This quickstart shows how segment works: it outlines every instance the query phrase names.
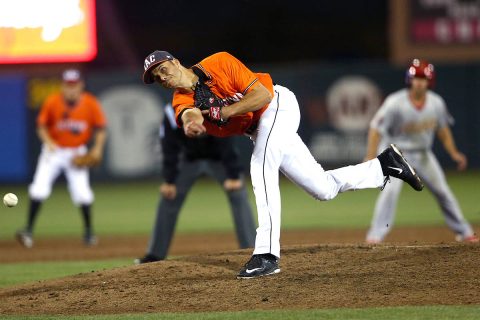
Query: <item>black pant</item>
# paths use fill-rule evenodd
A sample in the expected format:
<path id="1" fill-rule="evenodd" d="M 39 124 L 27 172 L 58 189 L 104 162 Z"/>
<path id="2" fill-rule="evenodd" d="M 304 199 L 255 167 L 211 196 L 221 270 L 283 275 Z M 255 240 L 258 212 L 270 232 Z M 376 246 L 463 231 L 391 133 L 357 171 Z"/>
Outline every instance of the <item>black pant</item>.
<path id="1" fill-rule="evenodd" d="M 205 174 L 217 180 L 223 187 L 223 183 L 226 179 L 225 169 L 221 163 L 217 161 L 205 160 L 195 160 L 197 161 L 184 162 L 179 165 L 179 174 L 175 183 L 177 188 L 177 196 L 172 200 L 161 198 L 157 210 L 156 219 L 149 245 L 148 254 L 152 254 L 161 259 L 165 259 L 167 255 L 179 213 L 189 191 L 196 180 L 201 176 Z M 244 184 L 241 189 L 227 192 L 228 197 L 234 220 L 238 241 L 241 248 L 245 248 L 254 247 L 255 239 L 255 226 L 247 192 Z"/>

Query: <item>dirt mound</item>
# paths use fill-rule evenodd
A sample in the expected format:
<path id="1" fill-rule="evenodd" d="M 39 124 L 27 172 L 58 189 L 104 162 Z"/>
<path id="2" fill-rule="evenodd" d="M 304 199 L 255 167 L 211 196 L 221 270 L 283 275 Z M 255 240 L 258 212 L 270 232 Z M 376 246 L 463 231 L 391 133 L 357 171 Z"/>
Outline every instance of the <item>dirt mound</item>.
<path id="1" fill-rule="evenodd" d="M 480 285 L 480 246 L 463 244 L 453 245 L 421 245 L 390 246 L 342 245 L 291 246 L 284 247 L 281 262 L 282 273 L 273 276 L 249 280 L 236 280 L 235 275 L 249 257 L 251 250 L 242 250 L 213 254 L 187 256 L 173 260 L 88 273 L 13 287 L 0 290 L 0 314 L 105 314 L 163 312 L 231 311 L 259 309 L 287 309 L 425 305 L 453 305 L 480 304 L 478 289 Z"/>
<path id="2" fill-rule="evenodd" d="M 34 249 L 26 249 L 16 243 L 12 234 L 12 239 L 0 240 L 0 263 L 6 263 L 40 261 L 67 261 L 92 260 L 128 257 L 132 259 L 143 255 L 149 240 L 148 236 L 140 235 L 106 236 L 100 235 L 100 244 L 95 247 L 84 247 L 81 238 L 45 238 L 35 239 Z M 194 255 L 199 254 L 234 250 L 238 248 L 237 241 L 233 232 L 225 233 L 175 234 L 170 252 L 174 256 Z M 333 229 L 313 229 L 311 230 L 286 230 L 282 231 L 281 241 L 282 245 L 301 245 L 342 243 L 343 244 L 360 243 L 365 239 L 366 229 L 343 229 L 339 230 Z M 446 226 L 434 226 L 424 227 L 399 227 L 394 229 L 385 240 L 390 244 L 442 244 L 455 243 L 453 233 Z M 477 231 L 480 234 L 480 227 L 476 227 Z"/>

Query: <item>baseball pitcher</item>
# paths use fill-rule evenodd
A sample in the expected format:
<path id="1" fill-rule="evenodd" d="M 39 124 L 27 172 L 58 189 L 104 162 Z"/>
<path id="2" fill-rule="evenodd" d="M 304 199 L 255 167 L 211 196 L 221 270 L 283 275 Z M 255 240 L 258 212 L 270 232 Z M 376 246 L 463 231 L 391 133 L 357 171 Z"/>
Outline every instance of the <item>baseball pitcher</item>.
<path id="1" fill-rule="evenodd" d="M 435 73 L 433 65 L 425 61 L 414 59 L 406 71 L 406 81 L 407 87 L 389 95 L 372 120 L 370 126 L 366 159 L 371 159 L 375 157 L 378 149 L 390 143 L 394 143 L 401 148 L 405 156 L 437 200 L 448 226 L 456 235 L 456 239 L 460 241 L 478 242 L 478 238 L 474 234 L 472 228 L 464 218 L 458 203 L 448 185 L 443 171 L 432 150 L 435 133 L 442 143 L 445 149 L 458 166 L 458 170 L 464 170 L 467 165 L 467 159 L 457 148 L 449 126 L 453 119 L 448 112 L 444 101 L 438 94 L 428 89 L 434 87 Z M 367 243 L 380 243 L 391 229 L 399 196 L 403 183 L 399 180 L 392 180 L 391 185 L 380 194 L 377 200 L 371 226 L 366 238 Z"/>
<path id="2" fill-rule="evenodd" d="M 422 190 L 423 184 L 395 146 L 391 146 L 375 159 L 353 166 L 327 171 L 315 160 L 297 132 L 300 121 L 300 111 L 296 97 L 289 89 L 274 83 L 270 75 L 266 73 L 254 73 L 240 61 L 227 52 L 220 52 L 207 57 L 191 68 L 186 68 L 167 51 L 155 51 L 145 58 L 143 79 L 145 83 L 157 82 L 161 85 L 175 90 L 173 100 L 177 125 L 182 128 L 187 136 L 192 137 L 208 134 L 222 137 L 234 135 L 248 135 L 254 143 L 250 170 L 256 202 L 258 218 L 258 225 L 253 255 L 240 271 L 237 278 L 246 279 L 275 274 L 279 272 L 281 206 L 279 184 L 279 175 L 280 171 L 316 199 L 321 200 L 331 200 L 340 192 L 370 188 L 382 188 L 389 176 L 397 177 L 406 181 L 416 190 Z"/>
<path id="3" fill-rule="evenodd" d="M 92 230 L 91 221 L 91 205 L 94 201 L 94 197 L 89 180 L 89 167 L 97 164 L 101 161 L 106 137 L 106 119 L 99 103 L 93 95 L 84 91 L 84 82 L 79 70 L 73 69 L 63 71 L 61 92 L 49 95 L 41 107 L 37 120 L 37 133 L 43 145 L 38 160 L 33 180 L 29 187 L 30 204 L 26 228 L 15 233 L 17 240 L 24 246 L 28 248 L 33 247 L 33 239 L 32 234 L 35 220 L 41 207 L 42 202 L 50 196 L 55 179 L 63 172 L 66 178 L 72 201 L 76 206 L 80 207 L 85 226 L 84 239 L 85 245 L 95 245 L 97 240 Z M 94 142 L 90 150 L 87 150 L 87 144 L 94 135 Z"/>

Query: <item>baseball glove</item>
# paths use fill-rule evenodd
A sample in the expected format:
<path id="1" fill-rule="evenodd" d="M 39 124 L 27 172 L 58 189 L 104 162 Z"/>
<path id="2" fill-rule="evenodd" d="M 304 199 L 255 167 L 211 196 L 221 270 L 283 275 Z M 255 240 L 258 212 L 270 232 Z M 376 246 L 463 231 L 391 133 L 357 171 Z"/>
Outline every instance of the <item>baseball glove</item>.
<path id="1" fill-rule="evenodd" d="M 228 121 L 221 119 L 221 110 L 224 105 L 221 99 L 214 94 L 207 85 L 202 82 L 203 81 L 198 81 L 195 88 L 194 93 L 194 105 L 202 111 L 207 110 L 209 111 L 208 115 L 208 119 L 212 122 L 219 126 L 225 125 Z"/>
<path id="2" fill-rule="evenodd" d="M 75 156 L 72 160 L 72 162 L 75 166 L 80 167 L 92 167 L 96 166 L 101 163 L 99 158 L 97 157 L 92 156 L 91 154 L 87 153 L 88 154 Z"/>

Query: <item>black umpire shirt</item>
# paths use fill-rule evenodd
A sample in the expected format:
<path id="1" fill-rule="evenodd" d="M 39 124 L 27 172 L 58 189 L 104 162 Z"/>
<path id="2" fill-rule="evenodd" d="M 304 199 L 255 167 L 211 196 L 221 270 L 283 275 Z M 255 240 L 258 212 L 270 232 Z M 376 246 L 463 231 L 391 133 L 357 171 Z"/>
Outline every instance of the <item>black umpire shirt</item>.
<path id="1" fill-rule="evenodd" d="M 173 184 L 176 179 L 181 161 L 209 160 L 222 162 L 228 179 L 239 179 L 241 174 L 244 169 L 240 163 L 239 152 L 235 145 L 234 137 L 222 138 L 207 135 L 197 138 L 189 138 L 185 135 L 183 130 L 177 127 L 173 109 L 170 104 L 165 107 L 165 116 L 160 131 L 160 139 L 163 152 L 163 173 L 165 182 Z"/>

